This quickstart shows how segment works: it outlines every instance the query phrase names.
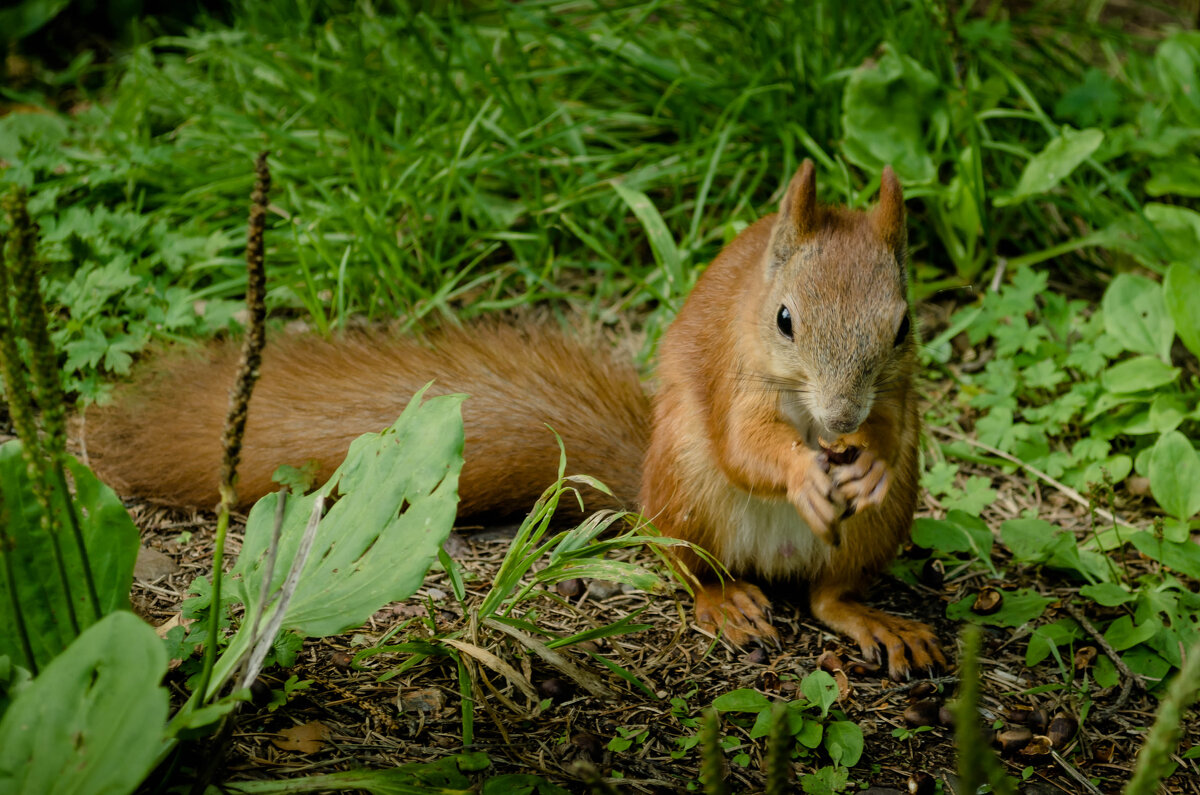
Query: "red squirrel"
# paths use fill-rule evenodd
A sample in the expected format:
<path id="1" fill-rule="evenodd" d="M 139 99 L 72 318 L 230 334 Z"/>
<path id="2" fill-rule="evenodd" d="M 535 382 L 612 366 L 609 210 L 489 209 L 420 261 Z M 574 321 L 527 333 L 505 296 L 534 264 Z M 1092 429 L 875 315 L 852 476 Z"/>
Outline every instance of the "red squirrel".
<path id="1" fill-rule="evenodd" d="M 722 578 L 691 550 L 677 556 L 697 579 L 695 618 L 702 628 L 721 631 L 730 641 L 777 640 L 765 595 L 746 578 L 808 584 L 813 617 L 853 639 L 873 659 L 885 648 L 893 676 L 946 664 L 936 638 L 928 626 L 865 606 L 855 596 L 888 564 L 909 532 L 918 493 L 917 450 L 920 420 L 912 384 L 916 353 L 906 288 L 906 226 L 901 186 L 889 166 L 882 173 L 878 205 L 866 213 L 817 203 L 813 163 L 806 160 L 788 186 L 779 211 L 749 226 L 721 252 L 698 281 L 656 353 L 658 389 L 650 406 L 633 365 L 545 327 L 490 324 L 437 332 L 424 342 L 367 332 L 330 340 L 295 335 L 269 342 L 250 409 L 237 490 L 245 503 L 270 491 L 276 466 L 316 460 L 320 479 L 333 473 L 355 436 L 390 425 L 415 390 L 434 379 L 433 393 L 464 392 L 465 463 L 460 478 L 460 515 L 526 510 L 557 474 L 557 445 L 545 424 L 562 435 L 572 470 L 596 476 L 611 488 L 619 505 L 635 504 L 663 533 L 704 547 L 736 579 Z M 90 408 L 83 425 L 86 448 L 96 472 L 121 492 L 175 504 L 207 506 L 215 503 L 222 423 L 238 354 L 233 343 L 219 343 L 198 354 L 162 357 L 143 370 L 109 405 Z"/>

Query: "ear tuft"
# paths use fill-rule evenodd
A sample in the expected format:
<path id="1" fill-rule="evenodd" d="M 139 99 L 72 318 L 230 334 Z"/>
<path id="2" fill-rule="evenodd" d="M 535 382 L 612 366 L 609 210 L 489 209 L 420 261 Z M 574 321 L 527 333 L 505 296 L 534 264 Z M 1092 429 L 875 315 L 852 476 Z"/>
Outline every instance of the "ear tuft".
<path id="1" fill-rule="evenodd" d="M 894 250 L 899 250 L 904 246 L 906 239 L 905 211 L 902 187 L 891 166 L 887 164 L 882 171 L 878 204 L 871 213 L 871 220 L 878 234 L 888 247 Z"/>
<path id="2" fill-rule="evenodd" d="M 812 159 L 805 159 L 791 180 L 780 206 L 780 224 L 787 224 L 798 239 L 814 231 L 817 207 L 816 196 L 815 167 Z"/>
<path id="3" fill-rule="evenodd" d="M 815 167 L 812 159 L 805 159 L 790 181 L 780 205 L 780 210 L 771 236 L 770 253 L 772 263 L 777 266 L 789 258 L 801 240 L 816 230 L 818 210 L 816 196 Z"/>

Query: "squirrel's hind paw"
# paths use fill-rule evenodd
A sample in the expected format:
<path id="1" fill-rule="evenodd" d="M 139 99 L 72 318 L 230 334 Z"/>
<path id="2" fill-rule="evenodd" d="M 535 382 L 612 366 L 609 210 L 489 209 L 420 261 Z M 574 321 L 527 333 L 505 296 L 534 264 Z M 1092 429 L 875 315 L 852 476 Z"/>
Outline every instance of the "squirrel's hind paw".
<path id="1" fill-rule="evenodd" d="M 923 623 L 891 615 L 851 600 L 838 597 L 831 598 L 813 590 L 812 609 L 814 617 L 857 642 L 866 657 L 873 660 L 879 660 L 880 649 L 886 652 L 889 674 L 893 679 L 904 679 L 914 675 L 928 674 L 946 667 L 947 661 L 933 630 Z"/>
<path id="2" fill-rule="evenodd" d="M 778 633 L 771 623 L 771 606 L 769 601 L 758 587 L 748 583 L 734 580 L 721 584 L 702 585 L 695 594 L 695 617 L 700 628 L 709 632 L 718 633 L 735 645 L 744 646 L 755 640 L 770 643 L 778 648 L 780 641 Z"/>

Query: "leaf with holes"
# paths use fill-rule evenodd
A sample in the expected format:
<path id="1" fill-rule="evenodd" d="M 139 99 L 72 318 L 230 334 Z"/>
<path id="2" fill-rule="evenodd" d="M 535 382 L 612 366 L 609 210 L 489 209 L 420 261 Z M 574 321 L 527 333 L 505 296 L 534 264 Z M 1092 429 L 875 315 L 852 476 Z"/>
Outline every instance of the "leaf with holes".
<path id="1" fill-rule="evenodd" d="M 1123 345 L 1127 351 L 1155 356 L 1169 362 L 1170 347 L 1176 331 L 1165 302 L 1162 286 L 1148 278 L 1123 272 L 1116 277 L 1105 292 L 1102 303 L 1106 331 Z"/>

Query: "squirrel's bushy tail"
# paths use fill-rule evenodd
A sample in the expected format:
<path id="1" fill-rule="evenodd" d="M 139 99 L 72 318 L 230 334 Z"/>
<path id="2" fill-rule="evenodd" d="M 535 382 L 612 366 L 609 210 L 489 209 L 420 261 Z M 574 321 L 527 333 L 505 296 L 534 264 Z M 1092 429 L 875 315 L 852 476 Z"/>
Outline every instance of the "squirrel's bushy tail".
<path id="1" fill-rule="evenodd" d="M 330 340 L 306 336 L 278 337 L 267 344 L 260 379 L 252 397 L 237 484 L 240 502 L 247 505 L 275 487 L 270 477 L 279 465 L 319 462 L 318 484 L 323 482 L 341 462 L 352 440 L 363 433 L 380 430 L 393 423 L 416 390 L 433 380 L 429 395 L 465 392 L 471 396 L 464 404 L 465 462 L 460 479 L 460 515 L 523 513 L 556 478 L 560 451 L 548 425 L 563 436 L 569 473 L 593 475 L 609 485 L 620 504 L 631 508 L 638 493 L 642 457 L 648 440 L 649 405 L 632 364 L 543 326 L 482 325 L 436 332 L 423 341 L 361 331 Z M 124 494 L 182 506 L 210 507 L 216 504 L 222 429 L 240 349 L 229 341 L 194 351 L 168 354 L 149 364 L 106 405 L 87 410 L 82 430 L 89 461 L 100 477 Z M 615 505 L 592 494 L 588 509 Z"/>

